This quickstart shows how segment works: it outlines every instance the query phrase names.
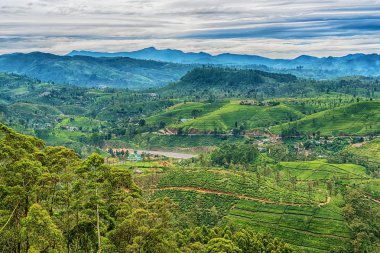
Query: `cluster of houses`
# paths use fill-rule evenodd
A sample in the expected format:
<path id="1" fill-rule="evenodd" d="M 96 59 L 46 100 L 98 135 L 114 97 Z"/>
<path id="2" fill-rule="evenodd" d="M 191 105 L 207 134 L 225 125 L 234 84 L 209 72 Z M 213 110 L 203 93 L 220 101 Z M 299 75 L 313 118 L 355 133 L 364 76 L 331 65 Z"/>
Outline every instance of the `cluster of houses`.
<path id="1" fill-rule="evenodd" d="M 249 100 L 245 100 L 240 102 L 240 105 L 244 105 L 261 106 L 275 106 L 279 104 L 279 102 L 269 101 L 264 102 L 260 101 Z"/>
<path id="2" fill-rule="evenodd" d="M 124 148 L 120 148 L 118 149 L 111 149 L 113 154 L 116 154 L 116 156 L 120 156 L 119 155 L 123 156 L 124 159 L 128 161 L 142 161 L 143 159 L 142 155 L 137 152 L 139 151 L 136 150 Z"/>

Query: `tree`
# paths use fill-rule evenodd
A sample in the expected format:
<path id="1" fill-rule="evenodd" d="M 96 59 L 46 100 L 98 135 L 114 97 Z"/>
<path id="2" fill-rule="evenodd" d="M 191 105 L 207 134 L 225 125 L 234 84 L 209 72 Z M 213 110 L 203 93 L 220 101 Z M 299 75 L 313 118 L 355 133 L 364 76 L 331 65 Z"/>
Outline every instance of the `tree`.
<path id="1" fill-rule="evenodd" d="M 62 243 L 63 239 L 62 232 L 58 228 L 53 222 L 47 211 L 42 208 L 39 204 L 33 204 L 30 208 L 28 215 L 22 221 L 22 226 L 21 233 L 22 237 L 26 242 L 27 251 L 32 246 L 32 252 L 36 250 L 39 252 L 55 252 L 59 253 L 62 249 Z"/>
<path id="2" fill-rule="evenodd" d="M 222 238 L 213 238 L 215 239 L 211 239 L 207 244 L 207 248 L 206 252 L 209 253 L 221 253 L 219 252 L 228 253 L 242 253 L 242 250 L 240 249 L 230 240 Z"/>
<path id="3" fill-rule="evenodd" d="M 194 118 L 196 118 L 200 116 L 201 112 L 201 110 L 197 109 L 193 109 L 191 113 L 191 116 Z"/>
<path id="4" fill-rule="evenodd" d="M 138 123 L 140 127 L 141 127 L 145 126 L 146 122 L 144 119 L 140 119 Z"/>
<path id="5" fill-rule="evenodd" d="M 259 171 L 259 168 L 257 168 L 256 171 L 256 179 L 258 188 L 260 188 L 261 184 L 261 175 Z"/>
<path id="6" fill-rule="evenodd" d="M 291 185 L 292 183 L 292 187 L 294 191 L 295 190 L 297 182 L 298 182 L 298 180 L 296 176 L 290 176 L 290 180 L 289 178 Z"/>

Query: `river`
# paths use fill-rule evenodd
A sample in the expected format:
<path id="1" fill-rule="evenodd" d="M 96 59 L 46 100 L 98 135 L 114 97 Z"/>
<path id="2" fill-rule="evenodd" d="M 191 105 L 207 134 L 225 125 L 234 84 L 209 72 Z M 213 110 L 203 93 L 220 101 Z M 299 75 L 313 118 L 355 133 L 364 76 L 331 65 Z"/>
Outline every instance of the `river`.
<path id="1" fill-rule="evenodd" d="M 141 154 L 141 153 L 145 153 L 155 155 L 165 156 L 166 157 L 180 159 L 187 159 L 192 158 L 198 156 L 195 154 L 188 154 L 175 152 L 165 151 L 160 151 L 142 150 L 137 150 L 137 152 Z"/>

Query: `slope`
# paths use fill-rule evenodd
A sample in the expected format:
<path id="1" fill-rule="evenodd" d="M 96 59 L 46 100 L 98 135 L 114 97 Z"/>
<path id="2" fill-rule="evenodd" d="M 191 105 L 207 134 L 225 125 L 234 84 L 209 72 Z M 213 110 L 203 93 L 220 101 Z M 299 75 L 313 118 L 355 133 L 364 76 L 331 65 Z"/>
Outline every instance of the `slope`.
<path id="1" fill-rule="evenodd" d="M 105 86 L 134 89 L 143 89 L 161 86 L 169 82 L 176 81 L 188 71 L 192 67 L 184 65 L 126 58 L 95 58 L 84 56 L 69 57 L 37 52 L 34 53 L 24 54 L 19 53 L 0 56 L 0 71 L 24 74 L 45 81 L 60 83 L 74 84 L 80 86 L 101 87 Z"/>
<path id="2" fill-rule="evenodd" d="M 258 128 L 262 128 L 288 121 L 300 118 L 304 115 L 303 114 L 285 105 L 278 105 L 270 106 L 248 105 L 240 104 L 242 101 L 234 100 L 218 109 L 193 120 L 190 120 L 181 124 L 175 125 L 176 128 L 181 128 L 192 131 L 192 130 L 208 132 L 214 131 L 221 132 L 225 132 L 234 128 L 242 127 L 242 129 L 248 130 Z"/>
<path id="3" fill-rule="evenodd" d="M 360 102 L 312 114 L 294 122 L 288 123 L 273 127 L 272 131 L 276 133 L 281 133 L 288 136 L 293 135 L 318 133 L 322 135 L 361 135 L 376 134 L 380 133 L 380 101 L 366 101 L 364 102 Z"/>

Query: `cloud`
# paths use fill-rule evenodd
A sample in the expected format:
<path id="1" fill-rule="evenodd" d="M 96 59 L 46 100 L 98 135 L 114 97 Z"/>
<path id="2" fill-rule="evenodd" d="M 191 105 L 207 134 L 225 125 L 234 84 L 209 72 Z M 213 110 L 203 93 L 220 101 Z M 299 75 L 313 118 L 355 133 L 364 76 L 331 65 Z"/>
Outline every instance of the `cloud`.
<path id="1" fill-rule="evenodd" d="M 19 51 L 46 51 L 54 53 L 63 53 L 76 49 L 84 49 L 104 51 L 122 51 L 139 49 L 146 46 L 154 46 L 164 48 L 177 48 L 187 51 L 198 50 L 214 53 L 227 52 L 256 54 L 275 57 L 288 57 L 301 54 L 313 54 L 319 56 L 323 54 L 339 55 L 353 51 L 379 53 L 380 27 L 380 1 L 328 0 L 313 1 L 305 0 L 292 1 L 282 0 L 265 1 L 261 0 L 252 1 L 248 0 L 194 0 L 190 1 L 180 0 L 69 0 L 65 1 L 55 0 L 13 0 L 12 5 L 0 2 L 0 53 Z"/>

